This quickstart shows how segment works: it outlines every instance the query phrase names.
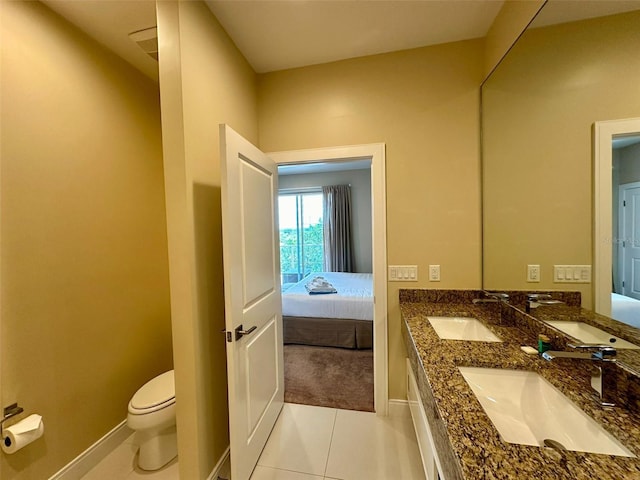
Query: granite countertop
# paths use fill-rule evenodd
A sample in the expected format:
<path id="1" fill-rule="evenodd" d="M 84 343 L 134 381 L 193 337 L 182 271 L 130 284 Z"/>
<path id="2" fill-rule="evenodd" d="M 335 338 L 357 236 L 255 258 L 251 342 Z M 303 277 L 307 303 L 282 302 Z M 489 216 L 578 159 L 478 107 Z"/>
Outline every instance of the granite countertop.
<path id="1" fill-rule="evenodd" d="M 446 478 L 477 479 L 617 479 L 640 479 L 640 458 L 632 458 L 570 451 L 559 452 L 550 448 L 507 443 L 503 440 L 459 371 L 458 366 L 468 366 L 528 370 L 539 373 L 631 451 L 640 457 L 640 415 L 625 408 L 603 409 L 594 401 L 589 383 L 592 363 L 566 359 L 548 362 L 535 355 L 528 355 L 519 348 L 524 344 L 532 344 L 531 335 L 507 322 L 499 312 L 501 306 L 497 304 L 472 304 L 469 298 L 453 298 L 457 303 L 403 301 L 401 296 L 400 308 L 403 320 L 403 334 L 409 357 L 418 381 L 418 385 L 425 410 L 438 419 L 444 433 L 439 445 L 435 439 L 440 457 L 450 460 L 444 469 Z M 479 319 L 504 341 L 499 343 L 441 340 L 427 320 L 427 316 L 470 316 Z"/>
<path id="2" fill-rule="evenodd" d="M 607 331 L 636 345 L 640 346 L 640 331 L 639 329 L 583 308 L 579 306 L 557 305 L 550 305 L 534 309 L 529 314 L 537 319 L 543 321 L 551 320 L 560 321 L 574 321 L 582 322 Z M 622 363 L 628 368 L 634 371 L 636 375 L 640 375 L 640 350 L 636 350 L 618 349 L 618 362 Z M 526 311 L 524 305 L 515 304 L 514 306 L 522 312 Z"/>

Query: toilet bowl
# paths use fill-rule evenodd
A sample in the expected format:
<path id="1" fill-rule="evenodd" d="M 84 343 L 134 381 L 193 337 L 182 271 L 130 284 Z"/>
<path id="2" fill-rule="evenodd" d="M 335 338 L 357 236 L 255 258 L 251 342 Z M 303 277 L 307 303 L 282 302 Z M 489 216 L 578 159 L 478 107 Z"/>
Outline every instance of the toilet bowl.
<path id="1" fill-rule="evenodd" d="M 127 426 L 136 432 L 135 442 L 139 446 L 138 463 L 139 469 L 151 471 L 159 469 L 177 456 L 177 446 L 175 400 L 174 371 L 170 370 L 154 378 L 142 386 L 134 395 L 130 401 L 128 407 Z"/>

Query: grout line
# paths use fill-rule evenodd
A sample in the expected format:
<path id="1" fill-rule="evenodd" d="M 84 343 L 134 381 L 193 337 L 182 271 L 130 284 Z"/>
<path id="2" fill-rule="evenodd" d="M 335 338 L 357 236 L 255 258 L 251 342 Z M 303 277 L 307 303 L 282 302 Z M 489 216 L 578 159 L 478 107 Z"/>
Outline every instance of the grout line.
<path id="1" fill-rule="evenodd" d="M 317 475 L 319 474 L 310 473 L 303 471 L 288 469 L 290 468 L 275 467 L 264 465 L 256 465 L 259 466 L 259 467 L 278 471 L 285 471 L 311 477 L 322 477 L 324 480 L 324 476 L 323 474 Z M 332 480 L 340 480 L 338 479 L 334 479 L 331 477 L 326 477 Z"/>
<path id="2" fill-rule="evenodd" d="M 334 420 L 330 438 L 329 447 L 327 455 L 327 459 L 326 459 L 324 471 L 322 476 L 325 477 L 327 472 L 328 464 L 331 452 L 332 445 L 334 433 L 335 431 L 336 422 L 337 422 L 338 409 L 334 409 Z"/>

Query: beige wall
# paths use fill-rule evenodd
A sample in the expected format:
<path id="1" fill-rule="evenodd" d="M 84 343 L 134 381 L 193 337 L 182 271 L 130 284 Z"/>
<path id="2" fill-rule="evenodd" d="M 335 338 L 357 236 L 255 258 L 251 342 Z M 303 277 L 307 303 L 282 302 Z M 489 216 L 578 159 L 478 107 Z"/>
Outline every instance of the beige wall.
<path id="1" fill-rule="evenodd" d="M 482 40 L 473 40 L 259 75 L 259 126 L 260 146 L 263 152 L 382 142 L 386 143 L 387 232 L 389 264 L 418 264 L 421 282 L 413 283 L 390 282 L 388 292 L 390 398 L 405 398 L 404 375 L 404 348 L 401 337 L 398 298 L 398 288 L 480 288 L 479 99 L 479 85 L 482 79 Z M 428 264 L 441 264 L 443 281 L 437 283 L 427 282 Z"/>
<path id="2" fill-rule="evenodd" d="M 226 376 L 225 340 L 219 331 L 224 328 L 224 311 L 220 195 L 220 168 L 218 124 L 225 122 L 252 142 L 257 143 L 256 76 L 203 2 L 158 2 L 158 21 L 163 138 L 170 265 L 171 300 L 176 382 L 180 468 L 180 477 L 186 479 L 206 479 L 229 445 Z"/>
<path id="3" fill-rule="evenodd" d="M 166 235 L 158 86 L 36 2 L 2 2 L 1 102 L 2 216 L 1 361 L 2 407 L 16 401 L 29 413 L 43 414 L 45 436 L 12 456 L 0 454 L 0 479 L 46 479 L 126 418 L 128 400 L 143 383 L 172 366 Z"/>
<path id="4" fill-rule="evenodd" d="M 38 4 L 24 2 L 4 9 L 2 65 L 20 65 L 9 72 L 3 67 L 2 194 L 2 399 L 4 405 L 14 400 L 45 415 L 46 438 L 16 456 L 2 459 L 2 478 L 40 478 L 49 475 L 125 417 L 128 398 L 142 382 L 171 366 L 165 227 L 159 142 L 157 86 L 109 55 Z M 480 288 L 479 124 L 478 87 L 483 77 L 483 41 L 473 40 L 262 75 L 258 85 L 255 74 L 202 2 L 170 2 L 158 3 L 167 230 L 169 239 L 172 316 L 182 478 L 206 478 L 228 445 L 225 355 L 223 315 L 218 123 L 225 122 L 266 151 L 381 142 L 387 143 L 387 208 L 389 264 L 419 264 L 420 283 L 389 283 L 390 397 L 404 398 L 404 352 L 399 329 L 398 288 Z M 442 282 L 426 281 L 429 263 L 442 265 Z M 34 360 L 24 358 L 33 350 L 41 352 Z"/>
<path id="5" fill-rule="evenodd" d="M 372 273 L 372 220 L 371 173 L 370 169 L 362 169 L 333 172 L 287 175 L 279 175 L 279 189 L 313 187 L 351 184 L 352 206 L 352 238 L 354 254 L 354 272 L 367 273 Z"/>
<path id="6" fill-rule="evenodd" d="M 484 71 L 485 77 L 489 75 L 499 63 L 541 8 L 545 4 L 546 0 L 506 0 L 491 26 L 485 38 L 484 65 Z"/>
<path id="7" fill-rule="evenodd" d="M 547 288 L 579 290 L 583 293 L 583 307 L 592 308 L 592 286 L 588 284 L 557 284 L 552 281 L 554 264 L 592 264 L 592 127 L 595 121 L 639 117 L 640 93 L 637 83 L 640 73 L 640 57 L 637 53 L 640 42 L 640 11 L 620 15 L 528 30 L 484 87 L 483 94 L 484 186 L 484 242 L 485 288 Z M 526 283 L 526 264 L 541 264 L 542 282 L 535 284 Z"/>

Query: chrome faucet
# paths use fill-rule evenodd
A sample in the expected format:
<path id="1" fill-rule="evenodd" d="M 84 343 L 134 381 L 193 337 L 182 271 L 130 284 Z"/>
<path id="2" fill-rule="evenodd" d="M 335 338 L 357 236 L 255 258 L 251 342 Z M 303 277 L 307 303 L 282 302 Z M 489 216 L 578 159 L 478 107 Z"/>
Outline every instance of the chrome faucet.
<path id="1" fill-rule="evenodd" d="M 488 298 L 477 299 L 473 299 L 472 302 L 473 304 L 486 303 L 496 303 L 500 302 L 509 303 L 509 296 L 507 293 L 493 292 L 483 292 Z"/>
<path id="2" fill-rule="evenodd" d="M 532 308 L 533 309 L 537 308 L 543 305 L 551 305 L 564 304 L 565 302 L 559 300 L 553 299 L 550 294 L 527 294 L 526 308 L 526 312 L 530 313 Z"/>
<path id="3" fill-rule="evenodd" d="M 547 351 L 542 353 L 542 356 L 545 360 L 552 361 L 557 358 L 563 358 L 582 359 L 603 362 L 608 362 L 596 367 L 597 371 L 591 378 L 591 386 L 596 392 L 596 396 L 598 401 L 602 406 L 611 407 L 615 406 L 612 389 L 607 387 L 605 380 L 603 367 L 617 362 L 615 357 L 617 353 L 615 348 L 607 345 L 593 344 L 568 344 L 569 347 L 577 351 Z"/>

